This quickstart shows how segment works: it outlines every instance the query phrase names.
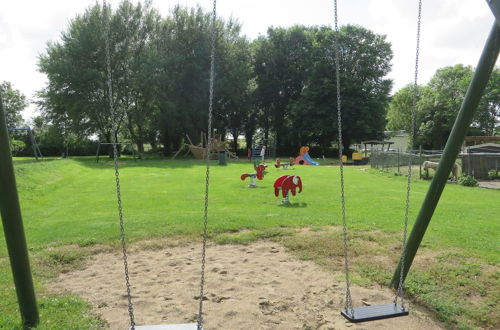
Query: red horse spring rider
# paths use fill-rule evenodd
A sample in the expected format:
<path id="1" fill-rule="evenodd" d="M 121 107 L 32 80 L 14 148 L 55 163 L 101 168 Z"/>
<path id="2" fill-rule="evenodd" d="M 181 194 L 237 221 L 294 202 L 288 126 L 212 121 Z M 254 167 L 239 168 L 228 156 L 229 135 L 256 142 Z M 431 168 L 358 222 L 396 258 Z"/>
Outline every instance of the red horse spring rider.
<path id="1" fill-rule="evenodd" d="M 280 177 L 275 181 L 274 186 L 275 190 L 274 192 L 276 197 L 280 196 L 279 195 L 279 191 L 281 190 L 283 198 L 282 203 L 285 204 L 290 204 L 289 195 L 290 191 L 294 197 L 297 193 L 296 189 L 298 186 L 298 193 L 302 193 L 302 182 L 300 176 L 286 175 Z"/>
<path id="2" fill-rule="evenodd" d="M 261 180 L 264 178 L 264 171 L 266 167 L 264 164 L 259 164 L 261 165 L 256 166 L 256 173 L 244 174 L 241 175 L 241 180 L 243 181 L 248 177 L 250 177 L 251 180 L 249 186 L 247 187 L 253 188 L 257 187 L 256 183 L 256 179 Z"/>

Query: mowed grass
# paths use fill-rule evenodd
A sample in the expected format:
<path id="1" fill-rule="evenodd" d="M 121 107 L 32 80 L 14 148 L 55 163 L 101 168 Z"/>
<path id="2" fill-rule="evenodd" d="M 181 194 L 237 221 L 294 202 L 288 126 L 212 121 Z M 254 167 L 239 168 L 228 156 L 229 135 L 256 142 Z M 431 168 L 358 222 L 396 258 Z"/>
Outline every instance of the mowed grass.
<path id="1" fill-rule="evenodd" d="M 113 248 L 119 245 L 119 224 L 117 214 L 114 168 L 106 157 L 97 165 L 91 157 L 61 160 L 51 159 L 40 162 L 16 158 L 15 165 L 27 239 L 31 252 L 41 311 L 41 328 L 81 329 L 102 326 L 102 321 L 91 315 L 87 305 L 77 297 L 49 294 L 44 287 L 44 281 L 53 279 L 56 274 L 80 266 L 89 254 L 98 252 L 104 246 Z M 278 239 L 302 258 L 314 260 L 332 271 L 339 270 L 341 257 L 339 167 L 325 166 L 313 167 L 305 166 L 286 171 L 275 169 L 271 164 L 263 181 L 258 181 L 259 188 L 251 189 L 239 178 L 242 173 L 253 172 L 253 164 L 241 160 L 220 168 L 215 162 L 211 168 L 209 222 L 209 237 L 218 243 L 246 243 L 258 239 Z M 464 187 L 450 183 L 446 188 L 426 235 L 420 254 L 431 256 L 419 264 L 417 259 L 408 279 L 408 292 L 414 300 L 428 307 L 452 328 L 493 327 L 498 324 L 499 286 L 499 238 L 500 191 Z M 203 162 L 188 160 L 169 161 L 163 160 L 134 161 L 122 158 L 120 167 L 122 195 L 127 236 L 130 242 L 157 237 L 185 237 L 198 241 L 202 230 L 205 168 Z M 347 219 L 352 242 L 354 281 L 362 285 L 378 282 L 387 285 L 400 252 L 400 236 L 404 214 L 405 178 L 381 173 L 362 167 L 346 167 Z M 19 328 L 19 319 L 4 237 L 0 236 L 0 328 Z M 273 193 L 273 182 L 279 175 L 296 174 L 302 177 L 304 188 L 292 207 L 283 207 Z M 430 182 L 415 180 L 412 186 L 410 218 L 414 220 Z"/>

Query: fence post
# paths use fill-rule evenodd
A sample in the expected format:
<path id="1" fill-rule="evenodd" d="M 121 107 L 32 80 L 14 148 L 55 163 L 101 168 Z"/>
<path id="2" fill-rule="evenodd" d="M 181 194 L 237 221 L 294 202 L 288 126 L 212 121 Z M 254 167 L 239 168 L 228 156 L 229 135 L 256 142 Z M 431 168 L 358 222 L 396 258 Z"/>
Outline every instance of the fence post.
<path id="1" fill-rule="evenodd" d="M 470 146 L 467 150 L 467 154 L 468 170 L 468 176 L 472 176 L 472 168 L 471 159 Z"/>
<path id="2" fill-rule="evenodd" d="M 400 150 L 398 147 L 397 152 L 397 165 L 398 175 L 400 175 Z"/>
<path id="3" fill-rule="evenodd" d="M 422 145 L 420 145 L 419 148 L 419 178 L 422 179 Z"/>

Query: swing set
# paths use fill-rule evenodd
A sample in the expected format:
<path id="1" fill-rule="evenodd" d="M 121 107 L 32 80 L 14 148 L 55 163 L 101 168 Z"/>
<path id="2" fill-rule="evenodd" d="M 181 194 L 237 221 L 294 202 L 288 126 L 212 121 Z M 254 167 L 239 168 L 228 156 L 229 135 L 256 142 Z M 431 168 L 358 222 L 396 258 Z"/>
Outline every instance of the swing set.
<path id="1" fill-rule="evenodd" d="M 440 162 L 408 239 L 406 239 L 410 201 L 411 169 L 408 173 L 402 245 L 403 252 L 391 282 L 391 287 L 396 288 L 396 295 L 393 302 L 383 305 L 360 307 L 354 308 L 350 290 L 348 237 L 344 185 L 344 169 L 340 161 L 340 182 L 344 247 L 344 262 L 346 285 L 346 302 L 341 314 L 351 322 L 360 322 L 407 315 L 409 312 L 403 300 L 404 281 L 435 210 L 447 181 L 448 175 L 458 154 L 497 59 L 500 49 L 500 0 L 487 0 L 496 19 L 482 52 L 473 78 L 468 88 L 445 148 Z M 15 179 L 2 102 L 0 94 L 0 210 L 23 326 L 34 327 L 39 323 L 39 316 L 33 284 Z M 131 329 L 157 329 L 180 330 L 203 329 L 203 309 L 209 200 L 210 166 L 209 157 L 206 158 L 203 234 L 198 315 L 197 323 L 148 326 L 137 326 L 135 321 L 128 267 L 124 220 L 121 197 L 120 178 L 118 163 L 118 144 L 114 133 L 113 154 L 116 182 L 116 191 L 121 243 L 123 255 L 125 280 Z M 211 21 L 210 83 L 208 109 L 208 149 L 212 150 L 211 136 L 214 89 L 214 73 L 216 29 L 216 0 L 214 0 Z M 116 133 L 116 114 L 112 97 L 112 84 L 109 45 L 109 21 L 105 15 L 105 41 L 108 99 L 114 131 Z M 339 142 L 339 159 L 342 159 L 342 123 L 339 64 L 340 45 L 334 43 L 337 98 Z M 421 0 L 419 0 L 415 76 L 414 84 L 417 85 L 420 27 Z M 335 31 L 338 32 L 337 0 L 334 0 L 335 22 Z M 414 108 L 412 114 L 412 126 L 416 125 Z M 104 13 L 108 5 L 103 0 Z M 413 131 L 410 140 L 414 139 Z"/>

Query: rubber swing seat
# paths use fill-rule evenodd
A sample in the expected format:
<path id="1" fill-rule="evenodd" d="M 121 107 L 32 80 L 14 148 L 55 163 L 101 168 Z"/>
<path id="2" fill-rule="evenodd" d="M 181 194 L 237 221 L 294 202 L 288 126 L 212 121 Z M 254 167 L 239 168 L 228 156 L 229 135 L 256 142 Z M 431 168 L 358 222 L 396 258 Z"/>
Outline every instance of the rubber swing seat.
<path id="1" fill-rule="evenodd" d="M 190 323 L 188 324 L 171 324 L 153 325 L 149 325 L 135 326 L 135 329 L 140 330 L 197 330 L 197 323 Z"/>
<path id="2" fill-rule="evenodd" d="M 351 311 L 345 310 L 340 311 L 342 316 L 343 316 L 351 322 L 356 323 L 369 321 L 403 316 L 409 315 L 409 310 L 403 307 L 396 303 L 388 303 L 390 304 L 367 306 L 354 308 L 351 315 Z"/>

